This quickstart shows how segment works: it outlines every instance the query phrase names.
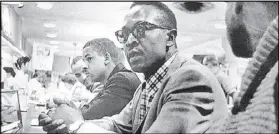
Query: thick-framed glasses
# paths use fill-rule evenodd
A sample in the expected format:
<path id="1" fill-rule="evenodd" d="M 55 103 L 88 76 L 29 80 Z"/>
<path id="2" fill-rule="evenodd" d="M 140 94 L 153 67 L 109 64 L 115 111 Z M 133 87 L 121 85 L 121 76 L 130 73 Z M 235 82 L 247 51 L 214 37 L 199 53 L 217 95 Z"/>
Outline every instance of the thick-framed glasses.
<path id="1" fill-rule="evenodd" d="M 127 42 L 128 36 L 129 38 L 129 36 L 131 32 L 133 36 L 138 39 L 145 37 L 145 31 L 149 30 L 158 29 L 158 28 L 161 29 L 165 29 L 172 30 L 166 27 L 160 26 L 158 26 L 158 25 L 143 21 L 139 21 L 141 22 L 137 22 L 132 29 L 122 28 L 122 30 L 119 30 L 115 32 L 115 36 L 116 36 L 118 41 L 123 44 Z"/>

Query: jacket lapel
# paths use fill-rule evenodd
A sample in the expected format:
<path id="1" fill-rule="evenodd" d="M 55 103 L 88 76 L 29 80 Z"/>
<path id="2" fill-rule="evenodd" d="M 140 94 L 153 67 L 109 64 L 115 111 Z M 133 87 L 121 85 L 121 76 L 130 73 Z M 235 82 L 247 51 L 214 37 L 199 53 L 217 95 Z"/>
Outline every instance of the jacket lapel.
<path id="1" fill-rule="evenodd" d="M 141 95 L 141 91 L 140 94 L 137 98 L 137 102 L 136 106 L 137 104 L 136 111 L 134 113 L 135 120 L 133 128 L 137 128 L 132 132 L 137 133 L 141 133 L 142 130 L 146 127 L 151 127 L 149 126 L 144 126 L 144 125 L 146 121 L 146 119 L 149 114 L 152 108 L 153 109 L 154 107 L 154 103 L 156 103 L 155 100 L 157 101 L 157 97 L 158 99 L 160 94 L 156 93 L 151 103 L 151 106 L 147 114 L 145 115 L 143 120 L 139 123 L 138 124 L 139 116 L 140 105 Z M 163 81 L 167 78 L 175 71 L 180 67 L 182 66 L 185 61 L 186 63 L 186 60 L 181 60 L 184 59 L 180 53 L 177 53 L 177 54 L 174 60 L 169 66 L 169 67 L 168 71 L 166 75 L 162 81 Z M 159 88 L 159 89 L 157 92 L 161 92 L 159 91 L 160 90 L 162 90 L 162 88 Z M 157 117 L 152 117 L 155 118 Z M 156 112 L 155 110 L 154 112 Z"/>

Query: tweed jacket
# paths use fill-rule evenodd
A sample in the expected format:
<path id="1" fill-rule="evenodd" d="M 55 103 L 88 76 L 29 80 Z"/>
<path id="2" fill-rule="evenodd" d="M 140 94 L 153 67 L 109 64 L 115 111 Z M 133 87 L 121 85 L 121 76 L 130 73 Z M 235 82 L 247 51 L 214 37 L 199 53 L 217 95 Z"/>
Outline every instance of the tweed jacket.
<path id="1" fill-rule="evenodd" d="M 239 94 L 235 100 L 234 106 L 232 110 L 232 115 L 229 116 L 223 124 L 214 123 L 211 127 L 207 132 L 214 133 L 278 133 L 278 16 L 270 25 L 266 30 L 259 43 L 254 53 L 252 58 L 247 67 L 243 75 L 242 80 L 241 86 Z"/>
<path id="2" fill-rule="evenodd" d="M 191 133 L 203 133 L 211 126 L 213 122 L 219 122 L 224 120 L 228 116 L 228 111 L 224 93 L 216 78 L 208 68 L 195 61 L 192 59 L 187 59 L 181 58 L 181 54 L 178 53 L 173 62 L 169 65 L 169 69 L 163 81 L 161 86 L 158 90 L 151 103 L 151 107 L 148 112 L 143 121 L 139 122 L 139 118 L 141 90 L 140 88 L 137 89 L 132 100 L 120 113 L 110 117 L 105 117 L 99 120 L 91 120 L 89 124 L 92 123 L 106 129 L 107 130 L 119 133 Z M 86 127 L 86 130 L 77 132 L 96 132 L 93 127 Z"/>

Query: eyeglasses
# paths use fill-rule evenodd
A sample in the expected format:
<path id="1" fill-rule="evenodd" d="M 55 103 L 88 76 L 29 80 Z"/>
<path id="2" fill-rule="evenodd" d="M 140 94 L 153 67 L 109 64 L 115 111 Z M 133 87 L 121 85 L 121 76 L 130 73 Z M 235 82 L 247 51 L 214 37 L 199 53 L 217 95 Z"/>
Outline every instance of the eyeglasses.
<path id="1" fill-rule="evenodd" d="M 143 21 L 139 21 L 141 22 L 137 22 L 132 29 L 125 28 L 125 27 L 120 30 L 119 30 L 115 32 L 115 36 L 116 36 L 118 41 L 123 44 L 126 43 L 130 33 L 132 33 L 133 36 L 138 39 L 145 37 L 145 31 L 149 30 L 158 29 L 158 28 L 161 29 L 166 29 L 170 30 L 169 28 L 161 26 L 158 26 L 158 25 Z"/>

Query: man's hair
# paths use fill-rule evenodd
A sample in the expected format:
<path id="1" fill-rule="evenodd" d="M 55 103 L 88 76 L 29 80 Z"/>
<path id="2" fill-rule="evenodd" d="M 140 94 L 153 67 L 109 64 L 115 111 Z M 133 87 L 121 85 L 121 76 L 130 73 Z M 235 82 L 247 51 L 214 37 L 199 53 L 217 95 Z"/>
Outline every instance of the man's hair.
<path id="1" fill-rule="evenodd" d="M 114 42 L 106 38 L 97 38 L 95 39 L 94 39 L 90 41 L 89 41 L 84 45 L 83 49 L 89 47 L 91 47 L 91 49 L 99 54 L 99 55 L 104 56 L 105 56 L 106 53 L 109 53 L 111 57 L 113 62 L 116 64 L 117 64 L 123 61 L 123 54 L 121 54 L 121 52 L 122 50 L 115 45 Z"/>
<path id="2" fill-rule="evenodd" d="M 133 2 L 133 3 L 130 7 L 130 9 L 134 7 L 134 6 L 141 5 L 148 5 L 153 6 L 162 12 L 163 12 L 163 18 L 161 22 L 162 25 L 168 28 L 173 29 L 177 29 L 177 23 L 176 18 L 174 14 L 170 9 L 169 7 L 164 4 L 160 2 Z"/>
<path id="3" fill-rule="evenodd" d="M 203 63 L 204 65 L 210 63 L 214 66 L 218 66 L 218 59 L 214 56 L 205 56 L 203 60 Z"/>
<path id="4" fill-rule="evenodd" d="M 71 69 L 78 61 L 82 60 L 82 56 L 78 56 L 74 58 L 73 59 L 71 65 Z"/>
<path id="5" fill-rule="evenodd" d="M 62 82 L 74 85 L 77 81 L 75 75 L 72 73 L 67 73 L 62 77 L 61 81 L 62 79 Z"/>

